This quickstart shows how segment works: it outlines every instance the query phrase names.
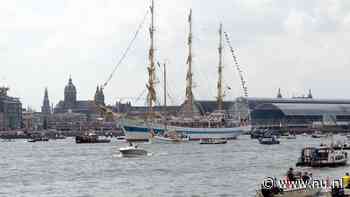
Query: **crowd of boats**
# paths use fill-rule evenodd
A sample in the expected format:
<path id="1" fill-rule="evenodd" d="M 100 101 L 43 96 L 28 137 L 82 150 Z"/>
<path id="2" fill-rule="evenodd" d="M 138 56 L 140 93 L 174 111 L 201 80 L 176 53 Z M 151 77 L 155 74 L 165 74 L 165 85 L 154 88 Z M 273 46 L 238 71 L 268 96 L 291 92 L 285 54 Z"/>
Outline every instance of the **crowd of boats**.
<path id="1" fill-rule="evenodd" d="M 263 129 L 253 129 L 250 133 L 250 137 L 262 146 L 267 145 L 277 145 L 285 142 L 289 140 L 294 140 L 305 137 L 314 138 L 316 134 L 323 137 L 330 142 L 328 143 L 321 143 L 317 146 L 309 146 L 301 148 L 299 158 L 295 158 L 295 166 L 298 168 L 309 167 L 313 168 L 332 167 L 347 166 L 348 158 L 348 154 L 346 151 L 350 149 L 348 144 L 345 141 L 348 141 L 348 136 L 344 135 L 336 135 L 344 138 L 343 142 L 334 142 L 333 135 L 320 132 L 309 134 L 296 135 L 292 132 L 283 133 L 281 130 Z M 169 144 L 180 145 L 192 141 L 199 140 L 191 143 L 195 143 L 205 145 L 209 144 L 221 146 L 227 143 L 233 138 L 221 138 L 217 137 L 213 138 L 208 138 L 194 139 L 182 133 L 174 131 L 169 131 L 159 135 L 151 131 L 148 136 L 148 144 Z M 256 196 L 263 197 L 270 197 L 317 196 L 322 193 L 324 193 L 330 197 L 337 196 L 339 192 L 343 192 L 346 197 L 345 193 L 350 193 L 347 189 L 340 190 L 339 188 L 333 188 L 326 192 L 321 190 L 322 188 L 305 187 L 283 188 L 266 188 L 262 187 L 256 191 Z M 151 154 L 146 148 L 136 142 L 130 141 L 125 134 L 124 135 L 116 137 L 115 141 L 124 143 L 126 145 L 118 149 L 122 157 L 141 157 Z M 75 143 L 79 144 L 84 143 L 110 143 L 111 139 L 106 137 L 100 138 L 94 131 L 87 131 L 75 136 Z M 36 142 L 63 139 L 67 136 L 59 135 L 55 135 L 50 138 L 43 135 L 36 134 L 26 141 L 31 142 Z M 296 173 L 294 180 L 289 180 L 287 175 L 285 179 L 288 181 L 296 181 L 302 178 Z"/>
<path id="2" fill-rule="evenodd" d="M 333 167 L 346 166 L 348 161 L 348 154 L 346 150 L 350 150 L 350 147 L 348 142 L 349 138 L 346 134 L 339 135 L 343 137 L 343 141 L 334 142 L 333 134 L 329 133 L 324 133 L 317 131 L 309 135 L 305 133 L 301 135 L 304 137 L 317 138 L 325 138 L 323 139 L 330 142 L 328 143 L 321 143 L 317 146 L 308 146 L 301 149 L 299 158 L 296 161 L 295 166 L 298 168 L 305 169 L 303 167 L 319 168 L 326 167 L 330 167 L 330 171 Z M 300 172 L 296 172 L 293 177 L 291 174 L 292 167 L 285 177 L 280 178 L 283 180 L 284 186 L 275 184 L 270 187 L 263 185 L 257 190 L 256 197 L 294 197 L 306 196 L 310 197 L 317 196 L 327 196 L 331 197 L 344 196 L 350 196 L 350 176 L 345 176 L 347 181 L 343 180 L 342 185 L 335 186 L 331 185 L 326 190 L 323 186 L 315 187 L 312 182 L 306 183 L 303 179 Z M 292 140 L 298 137 L 291 132 L 282 133 L 278 130 L 262 129 L 251 131 L 251 139 L 257 139 L 261 144 L 272 145 L 281 144 L 280 138 L 283 138 L 288 140 Z M 277 179 L 271 182 L 278 182 Z"/>

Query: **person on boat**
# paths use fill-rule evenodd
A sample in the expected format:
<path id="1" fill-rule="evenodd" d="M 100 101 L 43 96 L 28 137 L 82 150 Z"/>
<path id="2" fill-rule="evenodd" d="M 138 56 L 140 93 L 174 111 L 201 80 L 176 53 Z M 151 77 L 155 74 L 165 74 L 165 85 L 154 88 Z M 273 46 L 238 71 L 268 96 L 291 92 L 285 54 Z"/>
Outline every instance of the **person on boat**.
<path id="1" fill-rule="evenodd" d="M 295 181 L 296 179 L 294 175 L 294 171 L 293 168 L 289 168 L 288 173 L 287 171 L 287 176 L 289 181 Z"/>
<path id="2" fill-rule="evenodd" d="M 310 181 L 310 177 L 307 172 L 304 172 L 304 175 L 302 175 L 302 180 L 304 184 L 308 184 Z"/>
<path id="3" fill-rule="evenodd" d="M 129 142 L 129 146 L 132 147 L 133 146 L 132 142 Z"/>
<path id="4" fill-rule="evenodd" d="M 342 177 L 343 187 L 347 189 L 350 189 L 350 177 L 349 173 L 346 173 L 345 176 Z"/>

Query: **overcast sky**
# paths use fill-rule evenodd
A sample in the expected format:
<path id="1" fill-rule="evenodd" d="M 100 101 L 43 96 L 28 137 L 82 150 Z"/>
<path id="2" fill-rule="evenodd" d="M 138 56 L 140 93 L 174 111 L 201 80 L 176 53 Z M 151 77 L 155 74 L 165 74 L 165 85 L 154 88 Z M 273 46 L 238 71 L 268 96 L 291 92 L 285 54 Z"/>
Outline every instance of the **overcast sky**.
<path id="1" fill-rule="evenodd" d="M 247 81 L 250 96 L 260 96 L 275 97 L 279 87 L 285 97 L 304 95 L 310 87 L 315 97 L 322 98 L 350 98 L 349 74 L 350 22 L 350 0 L 222 0 L 218 1 L 202 0 L 155 0 L 156 40 L 156 55 L 158 61 L 167 61 L 168 69 L 170 103 L 175 104 L 181 103 L 185 94 L 186 57 L 187 53 L 186 38 L 188 32 L 187 23 L 188 9 L 193 8 L 193 39 L 195 95 L 196 99 L 214 99 L 216 93 L 218 29 L 220 21 L 224 26 L 224 30 L 228 32 Z M 10 86 L 10 95 L 20 97 L 25 107 L 31 106 L 39 110 L 42 103 L 44 88 L 48 87 L 50 101 L 55 104 L 63 98 L 63 91 L 70 74 L 78 92 L 78 99 L 86 100 L 92 99 L 97 85 L 104 83 L 132 37 L 148 8 L 151 0 L 3 0 L 0 7 L 0 83 Z M 125 101 L 137 97 L 144 90 L 147 77 L 147 51 L 149 44 L 148 30 L 149 18 L 148 18 L 127 57 L 105 90 L 106 102 L 113 103 L 117 100 Z M 227 93 L 226 100 L 243 95 L 236 71 L 233 66 L 233 61 L 226 44 L 224 61 L 225 69 L 225 84 L 233 88 Z"/>

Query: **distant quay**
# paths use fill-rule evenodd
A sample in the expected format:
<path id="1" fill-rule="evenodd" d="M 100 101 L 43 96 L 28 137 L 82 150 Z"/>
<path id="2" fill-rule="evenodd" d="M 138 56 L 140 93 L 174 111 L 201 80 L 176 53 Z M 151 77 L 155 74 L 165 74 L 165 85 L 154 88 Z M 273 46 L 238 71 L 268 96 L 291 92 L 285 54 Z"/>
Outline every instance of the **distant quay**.
<path id="1" fill-rule="evenodd" d="M 19 130 L 15 131 L 0 131 L 0 138 L 5 139 L 28 139 L 37 134 L 43 135 L 49 138 L 53 138 L 58 135 L 62 135 L 68 137 L 74 137 L 80 135 L 81 135 L 86 131 L 80 131 L 76 130 L 68 131 L 45 130 L 33 131 L 23 131 Z M 123 135 L 122 131 L 120 130 L 111 130 L 105 131 L 107 130 L 103 131 L 95 131 L 95 133 L 99 136 L 104 136 L 117 137 Z"/>

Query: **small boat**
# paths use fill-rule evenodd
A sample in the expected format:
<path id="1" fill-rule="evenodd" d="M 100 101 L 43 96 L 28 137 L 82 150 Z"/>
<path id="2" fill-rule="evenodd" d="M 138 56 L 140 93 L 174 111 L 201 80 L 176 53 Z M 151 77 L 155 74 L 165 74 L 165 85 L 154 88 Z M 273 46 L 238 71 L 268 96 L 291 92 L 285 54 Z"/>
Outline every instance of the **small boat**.
<path id="1" fill-rule="evenodd" d="M 338 143 L 333 145 L 332 144 L 332 148 L 335 150 L 350 150 L 350 144 L 346 143 Z"/>
<path id="2" fill-rule="evenodd" d="M 264 179 L 264 184 L 262 184 L 260 189 L 256 193 L 256 197 L 308 197 L 319 196 L 322 191 L 322 187 L 312 187 L 311 176 L 306 172 L 303 173 L 298 171 L 296 173 L 291 167 L 287 172 L 286 176 L 279 180 L 273 178 L 267 177 L 269 178 Z"/>
<path id="3" fill-rule="evenodd" d="M 35 137 L 37 138 L 32 138 L 27 140 L 27 142 L 32 142 L 45 141 L 49 141 L 49 138 L 45 137 Z"/>
<path id="4" fill-rule="evenodd" d="M 120 148 L 119 150 L 123 157 L 132 157 L 143 156 L 147 155 L 147 151 L 143 149 L 138 148 L 138 146 L 136 145 L 134 146 L 131 142 L 130 145 L 127 147 Z"/>
<path id="5" fill-rule="evenodd" d="M 319 196 L 321 193 L 322 189 L 320 188 L 307 187 L 307 188 L 286 189 L 278 188 L 276 189 L 272 188 L 270 189 L 262 188 L 256 192 L 256 197 L 308 197 Z"/>
<path id="6" fill-rule="evenodd" d="M 280 142 L 277 138 L 276 136 L 273 136 L 269 137 L 259 138 L 259 143 L 262 144 L 267 145 L 280 144 Z"/>
<path id="7" fill-rule="evenodd" d="M 296 139 L 296 135 L 289 135 L 285 138 L 290 139 Z"/>
<path id="8" fill-rule="evenodd" d="M 202 139 L 200 140 L 200 144 L 226 144 L 227 142 L 227 140 L 216 139 L 210 138 L 208 139 Z"/>
<path id="9" fill-rule="evenodd" d="M 90 132 L 91 133 L 86 133 L 82 135 L 78 136 L 75 137 L 76 144 L 77 143 L 108 143 L 111 141 L 108 139 L 99 139 L 96 133 Z"/>
<path id="10" fill-rule="evenodd" d="M 173 143 L 180 143 L 181 141 L 181 139 L 178 139 L 167 137 L 156 135 L 157 136 L 153 136 L 151 139 L 152 143 L 168 143 L 166 144 Z"/>
<path id="11" fill-rule="evenodd" d="M 315 131 L 315 133 L 313 133 L 311 137 L 313 138 L 317 138 L 328 137 L 328 135 L 324 134 L 323 134 L 319 131 Z"/>
<path id="12" fill-rule="evenodd" d="M 282 136 L 279 138 L 290 139 L 296 139 L 296 135 L 288 134 L 290 135 Z"/>
<path id="13" fill-rule="evenodd" d="M 189 141 L 188 137 L 187 137 L 183 135 L 179 135 L 176 131 L 171 131 L 167 132 L 163 135 L 157 135 L 153 132 L 151 132 L 151 139 L 150 139 L 152 143 L 167 143 L 165 144 L 174 143 L 179 143 L 187 141 Z"/>
<path id="14" fill-rule="evenodd" d="M 264 190 L 262 189 L 257 191 L 256 197 L 266 197 L 264 196 L 271 197 L 308 197 L 319 196 L 321 193 L 321 188 L 302 188 L 298 189 L 291 189 L 287 190 L 287 189 L 275 192 L 274 192 L 270 190 Z"/>
<path id="15" fill-rule="evenodd" d="M 342 166 L 346 165 L 348 159 L 347 154 L 348 153 L 342 150 L 334 150 L 332 147 L 328 146 L 322 146 L 320 147 L 307 147 L 302 149 L 300 158 L 299 159 L 296 165 L 299 166 L 321 167 L 331 167 Z"/>
<path id="16" fill-rule="evenodd" d="M 125 136 L 119 136 L 115 138 L 117 139 L 116 140 L 119 142 L 126 142 L 127 141 Z"/>
<path id="17" fill-rule="evenodd" d="M 3 138 L 2 142 L 15 142 L 15 139 L 9 138 Z"/>
<path id="18" fill-rule="evenodd" d="M 56 140 L 62 139 L 66 139 L 66 136 L 65 136 L 61 134 L 57 134 L 52 137 L 51 138 L 51 139 Z"/>

